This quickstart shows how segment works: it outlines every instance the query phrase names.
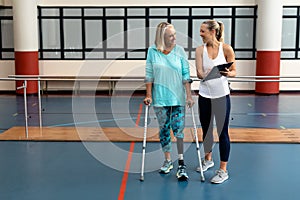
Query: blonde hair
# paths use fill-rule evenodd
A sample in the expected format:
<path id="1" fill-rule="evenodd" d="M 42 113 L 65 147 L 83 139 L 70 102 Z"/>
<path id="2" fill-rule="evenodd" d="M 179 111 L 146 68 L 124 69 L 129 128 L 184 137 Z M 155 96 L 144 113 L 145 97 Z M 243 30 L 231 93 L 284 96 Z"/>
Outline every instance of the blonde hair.
<path id="1" fill-rule="evenodd" d="M 224 24 L 220 21 L 212 20 L 208 20 L 206 21 L 205 21 L 201 24 L 206 24 L 208 29 L 208 30 L 213 31 L 211 30 L 216 30 L 216 35 L 215 35 L 217 40 L 220 42 L 224 42 Z"/>
<path id="2" fill-rule="evenodd" d="M 174 28 L 175 27 L 171 24 L 167 22 L 162 22 L 157 25 L 155 41 L 155 43 L 157 50 L 163 52 L 165 49 L 165 44 L 164 40 L 165 30 L 170 27 Z"/>

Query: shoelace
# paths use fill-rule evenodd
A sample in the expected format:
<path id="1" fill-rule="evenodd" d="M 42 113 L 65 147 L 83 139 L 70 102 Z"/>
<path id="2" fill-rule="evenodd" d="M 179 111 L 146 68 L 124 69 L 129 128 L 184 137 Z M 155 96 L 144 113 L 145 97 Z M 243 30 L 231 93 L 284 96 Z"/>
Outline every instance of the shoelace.
<path id="1" fill-rule="evenodd" d="M 202 164 L 203 166 L 207 166 L 208 162 L 204 160 L 203 159 Z"/>
<path id="2" fill-rule="evenodd" d="M 184 166 L 180 166 L 179 169 L 179 173 L 182 174 L 180 173 L 185 173 L 185 167 Z"/>
<path id="3" fill-rule="evenodd" d="M 216 173 L 221 179 L 222 177 L 224 173 L 225 172 L 220 171 L 222 170 L 217 170 Z"/>
<path id="4" fill-rule="evenodd" d="M 169 167 L 170 163 L 169 165 L 170 162 L 168 161 L 164 161 L 163 166 L 163 167 L 167 167 L 165 168 Z"/>

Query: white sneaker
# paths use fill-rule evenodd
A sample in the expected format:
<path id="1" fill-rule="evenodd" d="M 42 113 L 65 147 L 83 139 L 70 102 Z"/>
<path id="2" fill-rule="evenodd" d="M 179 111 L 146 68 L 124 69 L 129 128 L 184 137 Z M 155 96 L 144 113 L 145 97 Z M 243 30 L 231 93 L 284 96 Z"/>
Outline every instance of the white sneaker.
<path id="1" fill-rule="evenodd" d="M 220 169 L 218 170 L 216 170 L 216 172 L 215 176 L 211 179 L 211 183 L 213 183 L 217 184 L 222 183 L 228 179 L 229 177 L 228 172 L 223 171 L 225 170 Z"/>
<path id="2" fill-rule="evenodd" d="M 159 172 L 163 174 L 167 174 L 168 173 L 173 169 L 173 165 L 172 161 L 165 160 L 162 167 L 161 167 Z"/>
<path id="3" fill-rule="evenodd" d="M 204 160 L 206 159 L 202 160 L 202 168 L 203 172 L 207 171 L 208 169 L 214 166 L 214 164 L 213 160 Z M 200 166 L 198 167 L 197 167 L 196 171 L 199 172 L 201 172 Z"/>

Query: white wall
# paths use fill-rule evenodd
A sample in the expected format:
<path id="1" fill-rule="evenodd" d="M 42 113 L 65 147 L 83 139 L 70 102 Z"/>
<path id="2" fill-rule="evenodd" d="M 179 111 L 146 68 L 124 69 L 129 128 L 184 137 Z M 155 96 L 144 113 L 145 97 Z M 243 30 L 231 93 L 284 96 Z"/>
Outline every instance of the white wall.
<path id="1" fill-rule="evenodd" d="M 8 78 L 8 75 L 15 74 L 15 72 L 14 61 L 0 61 L 0 78 Z M 0 90 L 3 91 L 11 91 L 15 90 L 15 82 L 13 81 L 0 81 Z"/>
<path id="2" fill-rule="evenodd" d="M 102 6 L 121 6 L 119 5 L 126 6 L 149 6 L 149 1 L 143 0 L 145 1 L 131 0 L 126 0 L 126 5 L 125 5 L 123 0 L 112 0 L 108 1 L 92 0 L 83 0 L 85 1 L 79 0 L 38 0 L 39 5 L 51 5 L 55 6 L 59 5 L 64 6 L 80 6 L 84 5 L 95 6 L 95 5 Z M 216 0 L 212 1 L 200 0 L 190 0 L 186 1 L 178 0 L 167 0 L 163 1 L 159 0 L 151 0 L 151 5 L 155 6 L 157 5 L 164 6 L 162 5 L 171 6 L 169 5 L 176 6 L 181 5 L 185 6 L 189 4 L 194 5 L 211 5 L 229 5 L 227 4 L 234 5 L 251 5 L 255 4 L 256 0 Z"/>
<path id="3" fill-rule="evenodd" d="M 162 6 L 163 5 L 170 6 L 170 4 L 174 6 L 183 6 L 190 5 L 201 6 L 205 6 L 220 5 L 218 6 L 227 5 L 254 5 L 258 4 L 256 2 L 261 0 L 216 0 L 212 1 L 202 0 L 188 0 L 184 1 L 180 0 L 167 0 L 163 1 L 159 0 L 151 0 L 151 5 L 155 6 L 158 5 Z M 98 5 L 99 6 L 120 6 L 120 5 L 124 6 L 124 1 L 122 0 L 112 0 L 108 1 L 94 0 L 83 0 L 85 1 L 79 0 L 37 0 L 39 5 L 50 6 L 83 6 L 87 5 L 92 6 Z M 131 6 L 139 6 L 144 5 L 149 6 L 149 1 L 143 0 L 145 1 L 139 0 L 126 0 L 126 5 Z M 284 5 L 291 5 L 295 6 L 300 4 L 299 0 L 280 0 L 282 1 Z M 2 0 L 5 1 L 12 1 L 10 0 Z M 278 0 L 273 0 L 276 1 L 280 1 Z"/>
<path id="4" fill-rule="evenodd" d="M 113 74 L 115 76 L 127 76 L 131 77 L 144 75 L 145 61 L 120 61 L 122 60 L 114 61 L 42 61 L 39 62 L 40 74 L 43 75 L 62 76 L 60 75 L 69 76 L 109 76 Z M 300 61 L 296 60 L 281 60 L 281 76 L 299 76 L 299 79 L 285 79 L 288 80 L 300 80 Z M 255 76 L 255 71 L 256 61 L 254 60 L 246 61 L 248 60 L 237 60 L 237 76 Z M 0 61 L 1 70 L 0 71 L 0 77 L 6 78 L 9 75 L 14 75 L 14 61 Z M 256 85 L 252 82 L 232 82 L 231 87 L 235 90 L 254 90 Z M 282 91 L 299 90 L 300 86 L 300 82 L 280 82 L 280 90 Z M 72 89 L 73 83 L 69 82 L 63 83 L 65 82 L 54 83 L 49 82 L 49 89 L 57 90 L 58 89 Z M 14 90 L 15 86 L 14 82 L 2 81 L 0 85 L 0 90 Z M 190 61 L 191 75 L 194 76 L 196 75 L 195 71 L 194 60 Z M 192 86 L 195 91 L 198 87 L 198 82 L 194 82 Z M 123 83 L 123 87 L 132 87 L 132 83 L 127 83 L 127 85 Z M 140 81 L 136 84 L 140 86 Z"/>
<path id="5" fill-rule="evenodd" d="M 12 4 L 12 0 L 0 0 L 0 5 L 7 6 L 11 6 Z"/>
<path id="6" fill-rule="evenodd" d="M 295 76 L 300 77 L 300 61 L 298 60 L 283 60 L 281 61 L 281 65 L 280 72 L 281 76 Z M 298 80 L 298 82 L 281 82 L 280 85 L 280 90 L 284 91 L 285 90 L 300 90 L 300 78 L 296 79 L 287 79 L 290 80 Z"/>
<path id="7" fill-rule="evenodd" d="M 108 1 L 96 0 L 36 0 L 40 6 L 120 6 L 150 6 L 149 1 L 143 0 L 145 1 L 137 0 L 127 0 L 125 5 L 123 0 L 112 0 Z M 232 5 L 256 5 L 258 0 L 216 0 L 212 1 L 202 0 L 188 0 L 184 1 L 180 0 L 166 0 L 162 2 L 161 0 L 151 0 L 151 6 L 170 6 L 170 4 L 174 6 L 184 6 L 188 5 L 203 6 L 208 6 L 217 5 L 221 6 Z M 282 0 L 283 4 L 287 6 L 289 5 L 296 6 L 300 4 L 299 0 Z M 0 0 L 0 5 L 11 6 L 13 0 Z M 279 0 L 274 0 L 277 1 Z"/>
<path id="8" fill-rule="evenodd" d="M 110 76 L 112 73 L 115 76 L 139 76 L 144 74 L 145 61 L 122 61 L 118 60 L 118 61 L 66 61 L 63 62 L 59 61 L 40 61 L 40 74 L 55 75 L 59 74 L 70 75 L 87 75 L 91 76 L 95 75 L 104 76 Z M 300 80 L 300 61 L 296 60 L 281 60 L 281 76 L 299 76 L 299 79 L 284 79 L 287 80 Z M 237 76 L 255 76 L 255 72 L 256 60 L 237 60 Z M 235 90 L 255 90 L 255 83 L 251 82 L 232 82 L 231 87 Z M 280 91 L 299 90 L 300 88 L 300 82 L 280 82 Z M 191 76 L 196 76 L 194 60 L 190 60 L 190 68 Z M 195 91 L 198 87 L 198 82 L 194 82 L 192 87 Z"/>

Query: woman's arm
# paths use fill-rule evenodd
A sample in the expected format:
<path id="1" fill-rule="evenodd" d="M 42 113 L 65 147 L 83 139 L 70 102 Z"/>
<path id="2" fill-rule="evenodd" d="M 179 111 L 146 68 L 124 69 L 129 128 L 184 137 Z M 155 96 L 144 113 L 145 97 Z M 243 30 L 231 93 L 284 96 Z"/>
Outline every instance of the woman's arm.
<path id="1" fill-rule="evenodd" d="M 146 94 L 146 95 L 144 99 L 144 103 L 147 105 L 151 104 L 153 100 L 152 97 L 152 88 L 154 79 L 153 74 L 152 58 L 153 56 L 153 48 L 150 47 L 148 50 L 146 62 L 145 76 Z"/>
<path id="2" fill-rule="evenodd" d="M 200 79 L 203 79 L 205 76 L 203 68 L 202 56 L 203 54 L 203 46 L 200 46 L 196 48 L 195 60 L 196 70 L 197 77 Z"/>
<path id="3" fill-rule="evenodd" d="M 152 103 L 152 82 L 148 82 L 147 84 L 146 82 L 146 96 L 144 100 L 144 102 L 147 106 L 148 105 Z"/>
<path id="4" fill-rule="evenodd" d="M 233 62 L 233 63 L 230 68 L 223 72 L 222 71 L 222 75 L 229 77 L 235 77 L 236 75 L 236 65 L 235 54 L 232 47 L 230 45 L 226 44 L 224 44 L 223 47 L 224 55 L 227 62 Z"/>
<path id="5" fill-rule="evenodd" d="M 194 102 L 192 98 L 191 87 L 191 83 L 189 82 L 185 82 L 184 85 L 185 85 L 186 95 L 186 105 L 187 103 L 188 107 L 192 107 L 194 104 Z"/>

